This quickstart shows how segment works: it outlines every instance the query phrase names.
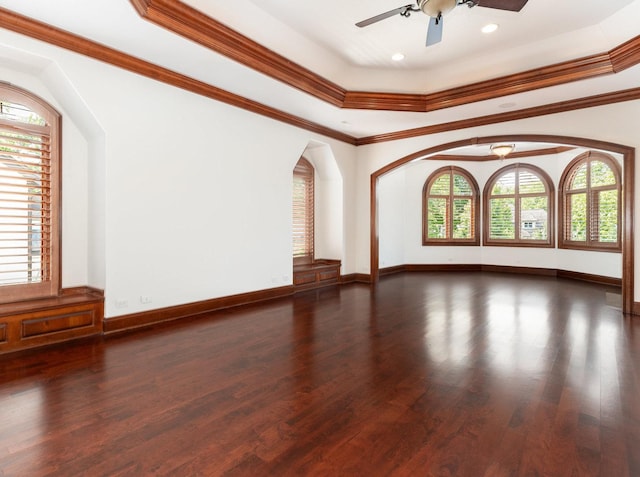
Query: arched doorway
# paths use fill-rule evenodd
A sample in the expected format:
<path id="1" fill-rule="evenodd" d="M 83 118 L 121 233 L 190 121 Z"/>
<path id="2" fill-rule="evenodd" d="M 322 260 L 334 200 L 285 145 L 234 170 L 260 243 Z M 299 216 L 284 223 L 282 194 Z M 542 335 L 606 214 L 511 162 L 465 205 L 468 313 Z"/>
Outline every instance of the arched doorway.
<path id="1" fill-rule="evenodd" d="M 633 309 L 634 297 L 634 246 L 633 242 L 634 198 L 634 174 L 635 150 L 628 146 L 590 139 L 563 136 L 545 135 L 504 135 L 502 136 L 490 136 L 467 139 L 444 144 L 421 150 L 401 158 L 387 165 L 371 174 L 370 182 L 370 274 L 372 283 L 377 283 L 379 276 L 379 233 L 378 202 L 378 181 L 384 175 L 412 161 L 440 152 L 471 145 L 490 144 L 502 142 L 514 143 L 519 142 L 530 142 L 553 143 L 560 145 L 586 147 L 619 154 L 623 157 L 622 242 L 622 309 L 624 313 L 631 313 Z"/>

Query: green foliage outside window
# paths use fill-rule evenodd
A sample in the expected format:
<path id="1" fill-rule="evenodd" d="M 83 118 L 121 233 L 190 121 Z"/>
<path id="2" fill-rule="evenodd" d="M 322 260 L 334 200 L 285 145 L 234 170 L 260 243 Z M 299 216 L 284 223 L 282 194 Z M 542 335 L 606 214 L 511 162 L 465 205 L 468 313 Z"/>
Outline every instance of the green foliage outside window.
<path id="1" fill-rule="evenodd" d="M 610 164 L 587 156 L 575 165 L 569 176 L 569 182 L 566 188 L 566 211 L 568 222 L 566 226 L 565 236 L 573 242 L 594 243 L 614 243 L 618 242 L 619 199 L 618 186 L 615 173 Z"/>
<path id="2" fill-rule="evenodd" d="M 443 239 L 447 238 L 447 233 L 446 226 L 447 222 L 446 217 L 448 200 L 444 198 L 430 198 L 428 201 L 428 238 L 439 239 Z"/>
<path id="3" fill-rule="evenodd" d="M 580 193 L 570 195 L 570 222 L 571 226 L 570 235 L 571 240 L 576 241 L 587 241 L 587 206 L 586 201 L 587 193 Z"/>
<path id="4" fill-rule="evenodd" d="M 475 237 L 474 210 L 475 205 L 474 194 L 474 188 L 464 176 L 449 169 L 439 175 L 430 184 L 426 201 L 426 239 L 449 240 L 453 239 L 470 240 Z"/>
<path id="5" fill-rule="evenodd" d="M 453 228 L 453 239 L 469 239 L 473 237 L 472 210 L 472 203 L 471 199 L 454 199 Z"/>
<path id="6" fill-rule="evenodd" d="M 604 242 L 615 243 L 618 238 L 618 195 L 616 190 L 607 190 L 598 192 L 599 213 L 598 220 L 598 242 Z"/>

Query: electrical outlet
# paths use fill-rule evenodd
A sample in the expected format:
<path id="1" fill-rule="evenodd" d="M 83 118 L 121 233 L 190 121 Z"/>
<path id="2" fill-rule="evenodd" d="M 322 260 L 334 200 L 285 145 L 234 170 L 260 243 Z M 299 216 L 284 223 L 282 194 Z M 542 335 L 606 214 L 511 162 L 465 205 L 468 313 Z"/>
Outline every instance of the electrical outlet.
<path id="1" fill-rule="evenodd" d="M 148 304 L 152 302 L 152 298 L 149 296 L 140 296 L 140 303 L 143 304 Z"/>
<path id="2" fill-rule="evenodd" d="M 115 302 L 115 307 L 120 309 L 128 307 L 128 301 L 124 299 L 116 299 Z"/>

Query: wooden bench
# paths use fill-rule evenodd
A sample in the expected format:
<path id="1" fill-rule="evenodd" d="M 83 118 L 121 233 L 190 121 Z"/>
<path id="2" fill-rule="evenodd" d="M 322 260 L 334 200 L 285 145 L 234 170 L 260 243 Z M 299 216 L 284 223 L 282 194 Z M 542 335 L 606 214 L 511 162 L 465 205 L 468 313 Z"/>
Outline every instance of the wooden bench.
<path id="1" fill-rule="evenodd" d="M 293 283 L 295 291 L 299 291 L 323 287 L 340 283 L 340 272 L 341 260 L 318 259 L 311 263 L 305 264 L 295 265 L 293 269 Z"/>
<path id="2" fill-rule="evenodd" d="M 60 296 L 20 302 L 0 304 L 0 353 L 20 350 L 64 341 L 82 337 L 102 334 L 104 311 L 104 296 L 102 291 L 87 287 L 79 287 L 62 290 Z"/>

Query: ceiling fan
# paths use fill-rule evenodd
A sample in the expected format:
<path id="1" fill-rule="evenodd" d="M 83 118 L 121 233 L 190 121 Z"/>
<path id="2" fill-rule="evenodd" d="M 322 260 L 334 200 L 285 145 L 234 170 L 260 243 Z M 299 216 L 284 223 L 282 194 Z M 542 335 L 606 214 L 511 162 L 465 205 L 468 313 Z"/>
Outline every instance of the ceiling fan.
<path id="1" fill-rule="evenodd" d="M 432 45 L 441 41 L 443 28 L 443 16 L 454 8 L 459 5 L 466 5 L 470 8 L 476 6 L 518 12 L 524 7 L 528 0 L 417 0 L 415 4 L 405 5 L 356 23 L 357 27 L 364 27 L 396 15 L 400 15 L 404 17 L 409 17 L 412 12 L 422 12 L 430 17 L 427 33 L 426 46 Z"/>

